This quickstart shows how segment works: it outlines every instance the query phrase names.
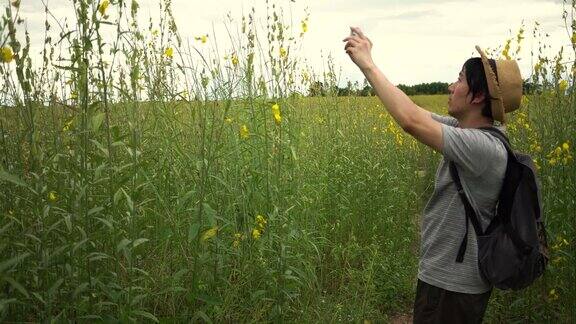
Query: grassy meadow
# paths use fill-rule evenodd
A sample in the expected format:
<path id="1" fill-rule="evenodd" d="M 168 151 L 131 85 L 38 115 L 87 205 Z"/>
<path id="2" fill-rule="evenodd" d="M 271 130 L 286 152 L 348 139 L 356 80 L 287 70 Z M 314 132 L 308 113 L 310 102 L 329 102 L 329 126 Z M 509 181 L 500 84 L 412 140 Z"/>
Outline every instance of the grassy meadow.
<path id="1" fill-rule="evenodd" d="M 72 27 L 61 25 L 46 11 L 47 34 L 41 59 L 32 58 L 17 0 L 4 8 L 0 29 L 0 322 L 338 322 L 381 323 L 411 312 L 416 282 L 421 211 L 432 192 L 435 173 L 441 156 L 406 135 L 387 113 L 377 97 L 337 97 L 332 89 L 340 80 L 329 56 L 323 70 L 315 70 L 297 55 L 298 45 L 314 17 L 306 14 L 293 26 L 287 23 L 281 6 L 270 0 L 268 17 L 254 11 L 236 20 L 229 19 L 229 35 L 200 35 L 190 42 L 181 39 L 168 0 L 159 1 L 158 19 L 145 26 L 136 18 L 139 8 L 135 0 L 71 0 L 77 19 Z M 530 77 L 535 92 L 523 98 L 523 108 L 509 116 L 508 133 L 516 149 L 531 153 L 539 169 L 551 260 L 544 277 L 524 291 L 494 291 L 486 317 L 487 323 L 572 323 L 576 316 L 576 177 L 574 155 L 576 127 L 576 104 L 574 56 L 576 52 L 576 2 L 566 3 L 567 46 L 551 59 L 535 53 L 536 63 Z M 419 106 L 440 113 L 446 113 L 447 95 L 412 97 Z M 525 37 L 523 29 L 490 54 L 511 57 Z M 307 97 L 307 89 L 321 81 L 326 90 L 325 96 Z M 230 37 L 233 48 L 217 48 L 216 37 Z M 265 20 L 264 31 L 257 27 L 258 19 Z M 544 33 L 535 26 L 532 38 Z"/>

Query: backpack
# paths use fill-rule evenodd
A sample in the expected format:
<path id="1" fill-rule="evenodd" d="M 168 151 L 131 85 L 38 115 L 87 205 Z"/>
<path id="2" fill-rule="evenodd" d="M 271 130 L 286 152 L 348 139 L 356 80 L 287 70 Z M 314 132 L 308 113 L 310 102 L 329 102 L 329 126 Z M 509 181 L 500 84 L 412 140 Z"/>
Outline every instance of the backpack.
<path id="1" fill-rule="evenodd" d="M 484 130 L 497 137 L 505 145 L 508 155 L 508 160 L 504 179 L 496 208 L 496 213 L 484 232 L 479 221 L 463 190 L 454 161 L 450 163 L 450 171 L 464 205 L 466 213 L 466 231 L 455 262 L 462 262 L 465 254 L 468 231 L 468 221 L 472 222 L 474 230 L 477 236 L 478 254 L 478 264 L 481 275 L 486 282 L 500 289 L 509 289 L 518 290 L 526 287 L 542 275 L 549 260 L 547 238 L 542 216 L 541 195 L 533 161 L 529 155 L 513 152 L 508 139 L 501 131 L 493 127 L 478 128 Z"/>

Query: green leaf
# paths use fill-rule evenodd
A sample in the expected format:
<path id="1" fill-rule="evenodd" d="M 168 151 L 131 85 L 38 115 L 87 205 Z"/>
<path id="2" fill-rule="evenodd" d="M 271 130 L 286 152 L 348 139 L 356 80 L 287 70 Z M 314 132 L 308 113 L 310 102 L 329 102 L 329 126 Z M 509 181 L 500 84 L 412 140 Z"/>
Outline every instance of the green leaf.
<path id="1" fill-rule="evenodd" d="M 88 216 L 89 216 L 93 214 L 97 213 L 103 210 L 104 208 L 102 206 L 98 206 L 93 208 L 88 211 Z"/>
<path id="2" fill-rule="evenodd" d="M 140 245 L 150 240 L 146 238 L 138 238 L 140 239 L 136 239 L 133 244 L 133 248 L 135 248 Z"/>
<path id="3" fill-rule="evenodd" d="M 31 254 L 27 252 L 22 254 L 21 254 L 6 261 L 1 262 L 0 265 L 0 272 L 3 272 L 9 268 L 19 263 L 30 255 Z"/>
<path id="4" fill-rule="evenodd" d="M 199 232 L 200 225 L 198 223 L 194 223 L 190 225 L 188 233 L 188 239 L 189 243 L 193 241 L 197 236 Z"/>
<path id="5" fill-rule="evenodd" d="M 46 303 L 40 294 L 36 292 L 32 292 L 32 295 L 38 299 L 44 306 Z"/>
<path id="6" fill-rule="evenodd" d="M 125 249 L 128 244 L 130 244 L 131 241 L 129 239 L 123 238 L 117 246 L 116 250 L 118 251 L 116 252 L 120 252 L 120 251 Z"/>
<path id="7" fill-rule="evenodd" d="M 99 114 L 95 114 L 92 118 L 91 123 L 92 128 L 90 128 L 94 131 L 97 131 L 100 127 L 104 119 L 105 115 L 104 113 L 97 113 Z"/>
<path id="8" fill-rule="evenodd" d="M 21 293 L 28 298 L 29 296 L 29 295 L 25 288 L 11 277 L 5 277 L 4 279 L 17 290 Z"/>
<path id="9" fill-rule="evenodd" d="M 197 311 L 195 314 L 194 318 L 199 318 L 203 319 L 206 323 L 212 323 L 211 319 L 202 311 Z"/>
<path id="10" fill-rule="evenodd" d="M 19 186 L 28 187 L 28 185 L 18 177 L 7 172 L 3 170 L 0 170 L 0 180 L 5 181 L 11 182 Z"/>
<path id="11" fill-rule="evenodd" d="M 60 286 L 63 282 L 63 280 L 64 279 L 60 278 L 49 288 L 48 293 L 49 296 L 53 296 L 56 291 Z"/>
<path id="12" fill-rule="evenodd" d="M 126 199 L 127 204 L 130 211 L 131 212 L 135 211 L 134 210 L 134 206 L 133 202 L 131 198 L 126 191 L 122 190 Z"/>
<path id="13" fill-rule="evenodd" d="M 96 221 L 97 220 L 106 226 L 111 230 L 115 229 L 114 228 L 112 224 L 107 220 L 103 218 L 99 217 L 95 217 Z"/>
<path id="14" fill-rule="evenodd" d="M 85 282 L 76 287 L 73 293 L 73 297 L 74 299 L 78 298 L 80 294 L 86 290 L 89 285 L 89 283 L 87 282 Z"/>
<path id="15" fill-rule="evenodd" d="M 19 301 L 15 298 L 11 298 L 9 299 L 0 299 L 0 311 L 4 310 L 4 307 L 9 304 L 12 303 Z"/>
<path id="16" fill-rule="evenodd" d="M 216 224 L 216 216 L 217 212 L 207 203 L 203 203 L 203 207 L 205 212 L 205 214 L 210 225 L 211 226 L 215 226 Z"/>
<path id="17" fill-rule="evenodd" d="M 139 310 L 135 310 L 131 312 L 134 313 L 132 314 L 139 316 L 149 319 L 157 323 L 159 323 L 159 321 L 155 316 L 148 312 Z"/>

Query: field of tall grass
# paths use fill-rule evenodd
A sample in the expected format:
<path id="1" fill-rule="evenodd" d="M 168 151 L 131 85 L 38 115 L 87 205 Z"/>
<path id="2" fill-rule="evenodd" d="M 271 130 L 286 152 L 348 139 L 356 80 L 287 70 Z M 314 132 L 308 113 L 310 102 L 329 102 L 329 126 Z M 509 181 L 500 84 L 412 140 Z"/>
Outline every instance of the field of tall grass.
<path id="1" fill-rule="evenodd" d="M 267 1 L 267 15 L 252 10 L 246 16 L 229 18 L 226 35 L 203 34 L 190 41 L 181 39 L 168 0 L 160 0 L 157 20 L 144 27 L 136 17 L 139 9 L 137 0 L 71 0 L 77 20 L 67 26 L 46 7 L 46 36 L 41 59 L 33 58 L 17 0 L 5 5 L 0 30 L 0 321 L 239 322 L 385 322 L 397 315 L 411 313 L 416 280 L 420 214 L 431 192 L 439 155 L 403 133 L 376 97 L 337 97 L 332 90 L 339 82 L 338 70 L 328 56 L 323 70 L 315 69 L 297 55 L 311 17 L 305 12 L 297 24 L 288 24 L 280 2 Z M 533 92 L 523 98 L 523 107 L 509 117 L 508 132 L 516 149 L 531 153 L 539 168 L 551 258 L 546 274 L 528 289 L 517 292 L 495 290 L 488 309 L 487 322 L 573 322 L 576 317 L 576 174 L 573 160 L 576 130 L 575 57 L 576 51 L 576 1 L 565 3 L 566 45 L 554 58 L 541 55 L 547 44 L 541 41 L 529 79 Z M 523 28 L 517 35 L 491 51 L 492 56 L 515 57 L 525 37 Z M 435 112 L 446 113 L 447 96 L 413 96 L 415 103 Z M 307 90 L 319 81 L 327 88 L 326 96 L 306 97 Z M 228 37 L 232 48 L 218 48 L 217 37 Z M 535 26 L 530 37 L 538 38 L 544 31 Z"/>

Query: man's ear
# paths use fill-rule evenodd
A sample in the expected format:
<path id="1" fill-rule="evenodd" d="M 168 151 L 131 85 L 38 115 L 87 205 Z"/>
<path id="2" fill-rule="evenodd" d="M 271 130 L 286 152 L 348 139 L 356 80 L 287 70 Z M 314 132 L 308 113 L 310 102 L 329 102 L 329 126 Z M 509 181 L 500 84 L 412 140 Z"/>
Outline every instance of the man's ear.
<path id="1" fill-rule="evenodd" d="M 472 100 L 471 103 L 474 104 L 479 104 L 484 102 L 486 98 L 485 94 L 483 92 L 479 92 Z"/>

